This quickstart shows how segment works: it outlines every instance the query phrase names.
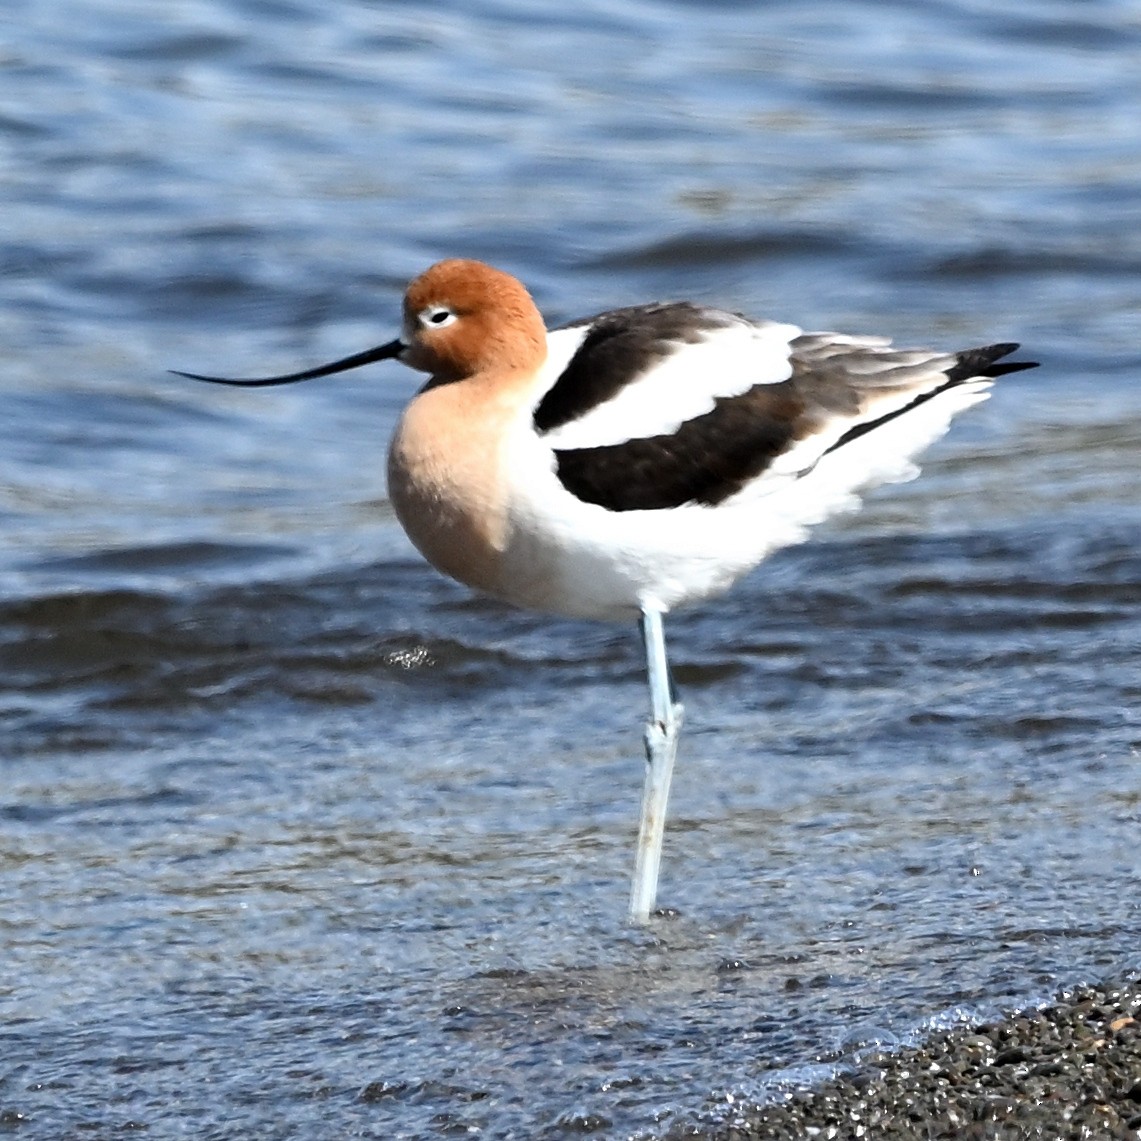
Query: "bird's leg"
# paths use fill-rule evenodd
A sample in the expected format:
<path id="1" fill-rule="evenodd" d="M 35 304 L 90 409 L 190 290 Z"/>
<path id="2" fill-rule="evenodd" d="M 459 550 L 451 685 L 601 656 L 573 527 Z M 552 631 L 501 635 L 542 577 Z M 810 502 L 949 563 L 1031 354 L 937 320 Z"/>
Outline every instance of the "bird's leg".
<path id="1" fill-rule="evenodd" d="M 646 652 L 651 708 L 651 716 L 645 731 L 647 763 L 630 905 L 630 918 L 633 923 L 646 923 L 655 903 L 669 790 L 683 715 L 683 706 L 677 702 L 670 677 L 660 610 L 642 608 L 641 626 Z"/>

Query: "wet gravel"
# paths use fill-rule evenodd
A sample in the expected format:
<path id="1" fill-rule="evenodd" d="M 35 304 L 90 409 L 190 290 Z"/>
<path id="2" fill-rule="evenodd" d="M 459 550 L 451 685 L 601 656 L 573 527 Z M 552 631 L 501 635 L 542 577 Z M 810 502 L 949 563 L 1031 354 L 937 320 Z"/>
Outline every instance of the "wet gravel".
<path id="1" fill-rule="evenodd" d="M 1001 1021 L 937 1033 L 921 1046 L 865 1056 L 858 1071 L 838 1076 L 781 1104 L 744 1108 L 715 1129 L 699 1128 L 670 1135 L 721 1141 L 832 1139 L 954 1138 L 958 1141 L 1026 1141 L 1033 1139 L 1141 1139 L 1141 983 L 1136 980 L 1121 984 L 1081 986 L 1061 993 L 1052 1005 Z"/>

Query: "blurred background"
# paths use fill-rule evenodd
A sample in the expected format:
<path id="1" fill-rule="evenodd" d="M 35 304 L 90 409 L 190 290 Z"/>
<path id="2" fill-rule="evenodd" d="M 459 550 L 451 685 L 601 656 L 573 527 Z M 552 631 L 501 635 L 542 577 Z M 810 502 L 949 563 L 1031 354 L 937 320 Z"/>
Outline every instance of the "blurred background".
<path id="1" fill-rule="evenodd" d="M 7 0 L 0 36 L 0 1125 L 29 1138 L 193 1135 L 197 1138 L 691 1136 L 878 1043 L 907 1042 L 931 1026 L 1040 1001 L 1061 985 L 1138 969 L 1141 595 L 1141 13 L 1123 0 L 590 1 L 566 7 L 524 0 L 413 4 L 397 0 Z M 425 568 L 395 525 L 383 484 L 385 443 L 418 377 L 392 364 L 293 389 L 249 393 L 194 386 L 167 368 L 252 376 L 317 364 L 392 338 L 405 282 L 434 260 L 478 256 L 522 277 L 552 324 L 617 304 L 685 297 L 799 324 L 952 349 L 1016 339 L 1043 368 L 1007 378 L 931 452 L 919 482 L 875 492 L 864 510 L 773 559 L 721 602 L 670 620 L 671 651 L 687 708 L 659 899 L 677 913 L 640 932 L 623 924 L 641 777 L 642 660 L 634 630 L 529 616 L 474 597 Z"/>

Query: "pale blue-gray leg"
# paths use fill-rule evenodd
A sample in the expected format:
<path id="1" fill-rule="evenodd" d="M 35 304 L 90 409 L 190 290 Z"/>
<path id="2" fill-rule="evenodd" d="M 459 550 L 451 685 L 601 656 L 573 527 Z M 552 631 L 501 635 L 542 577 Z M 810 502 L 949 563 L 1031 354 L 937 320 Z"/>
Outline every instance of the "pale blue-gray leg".
<path id="1" fill-rule="evenodd" d="M 683 715 L 683 706 L 675 701 L 669 674 L 661 611 L 642 608 L 641 627 L 645 645 L 652 715 L 646 727 L 645 738 L 647 763 L 630 905 L 630 920 L 635 923 L 645 923 L 655 904 L 669 790 Z"/>

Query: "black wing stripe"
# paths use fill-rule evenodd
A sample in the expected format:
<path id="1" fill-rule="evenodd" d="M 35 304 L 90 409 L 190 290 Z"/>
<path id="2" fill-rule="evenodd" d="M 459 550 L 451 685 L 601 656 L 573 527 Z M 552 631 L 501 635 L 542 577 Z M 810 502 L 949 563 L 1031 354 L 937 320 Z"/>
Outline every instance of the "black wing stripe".
<path id="1" fill-rule="evenodd" d="M 590 326 L 589 330 L 564 370 L 540 401 L 534 412 L 534 426 L 541 435 L 579 419 L 615 396 L 670 353 L 680 343 L 696 343 L 710 330 L 724 327 L 739 319 L 734 315 L 682 302 L 655 304 L 615 310 L 563 327 Z"/>
<path id="2" fill-rule="evenodd" d="M 556 451 L 557 475 L 567 490 L 580 499 L 616 511 L 666 509 L 693 502 L 712 506 L 732 496 L 793 444 L 803 428 L 804 407 L 787 382 L 759 386 L 739 396 L 718 399 L 712 411 L 688 421 L 674 433 L 592 448 Z"/>
<path id="3" fill-rule="evenodd" d="M 725 501 L 766 470 L 778 456 L 817 431 L 831 416 L 858 414 L 861 398 L 859 382 L 850 377 L 842 385 L 834 367 L 819 371 L 794 357 L 794 377 L 781 383 L 758 385 L 744 394 L 718 399 L 713 410 L 686 422 L 674 433 L 599 447 L 556 451 L 557 475 L 568 491 L 579 499 L 615 511 L 668 509 L 691 503 L 713 506 Z M 1004 344 L 957 353 L 943 383 L 923 392 L 899 409 L 853 426 L 825 451 L 829 453 L 960 383 L 979 377 L 992 378 L 1035 366 L 1036 362 L 994 363 L 1018 347 Z"/>

